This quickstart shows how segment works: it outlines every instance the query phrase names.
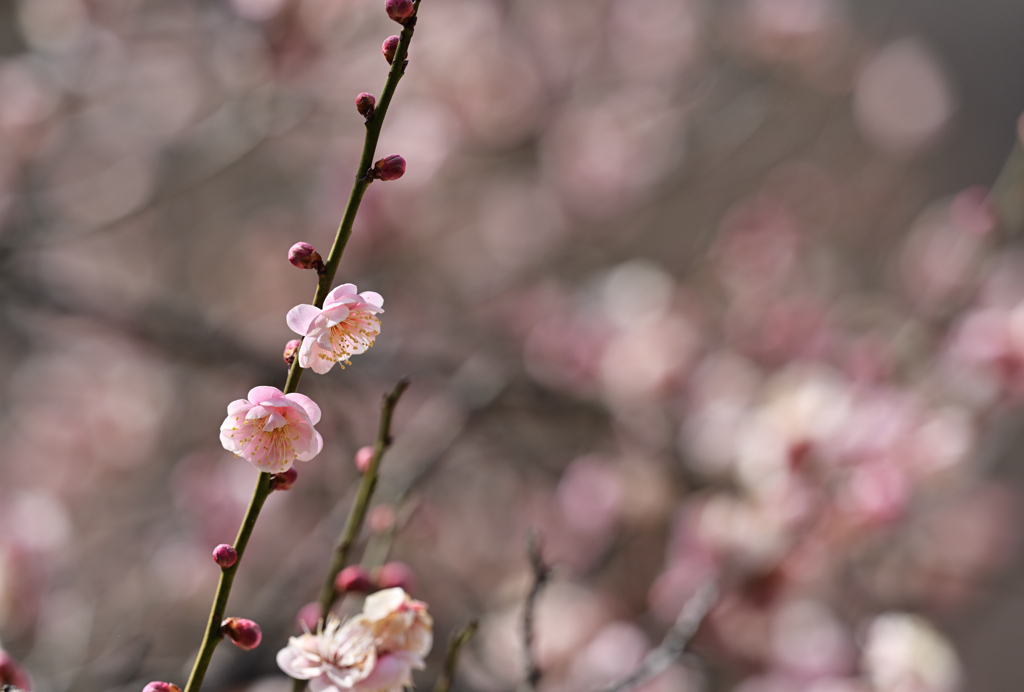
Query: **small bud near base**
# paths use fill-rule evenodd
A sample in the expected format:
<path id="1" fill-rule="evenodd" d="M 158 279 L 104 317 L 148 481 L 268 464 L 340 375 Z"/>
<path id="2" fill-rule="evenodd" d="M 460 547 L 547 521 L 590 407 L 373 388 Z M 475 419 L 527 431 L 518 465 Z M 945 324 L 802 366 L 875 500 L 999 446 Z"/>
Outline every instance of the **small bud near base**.
<path id="1" fill-rule="evenodd" d="M 368 121 L 374 116 L 376 100 L 373 95 L 365 92 L 358 94 L 356 101 L 356 108 L 360 115 L 361 115 Z"/>
<path id="2" fill-rule="evenodd" d="M 251 620 L 234 617 L 229 617 L 222 622 L 221 629 L 221 633 L 226 637 L 232 641 L 235 645 L 244 650 L 250 650 L 255 648 L 260 644 L 262 637 L 261 629 L 258 624 Z"/>
<path id="3" fill-rule="evenodd" d="M 212 555 L 215 562 L 221 567 L 225 569 L 234 565 L 237 561 L 238 556 L 234 547 L 228 544 L 219 544 L 214 550 Z"/>
<path id="4" fill-rule="evenodd" d="M 312 269 L 317 271 L 318 273 L 324 271 L 324 264 L 322 258 L 311 244 L 303 242 L 298 242 L 291 247 L 288 254 L 289 262 L 294 266 L 301 269 Z"/>
<path id="5" fill-rule="evenodd" d="M 406 165 L 404 158 L 399 155 L 390 155 L 377 161 L 369 173 L 371 179 L 386 181 L 395 180 L 402 177 L 405 173 Z"/>
<path id="6" fill-rule="evenodd" d="M 392 64 L 394 60 L 400 41 L 400 36 L 393 35 L 384 40 L 382 47 L 382 52 L 388 64 Z"/>
<path id="7" fill-rule="evenodd" d="M 279 491 L 289 490 L 294 484 L 298 476 L 297 471 L 293 466 L 287 470 L 273 475 L 271 481 L 271 486 L 272 490 Z"/>
<path id="8" fill-rule="evenodd" d="M 359 593 L 366 593 L 376 590 L 370 575 L 365 568 L 360 565 L 351 565 L 341 570 L 335 580 L 335 586 L 336 590 L 342 593 L 356 592 Z"/>
<path id="9" fill-rule="evenodd" d="M 283 353 L 283 359 L 287 366 L 291 366 L 298 352 L 301 345 L 301 340 L 297 339 L 293 339 L 286 343 Z"/>
<path id="10" fill-rule="evenodd" d="M 361 473 L 365 473 L 368 471 L 374 455 L 374 448 L 371 446 L 364 446 L 357 450 L 354 459 L 354 463 L 357 469 Z"/>
<path id="11" fill-rule="evenodd" d="M 386 0 L 386 10 L 389 17 L 393 20 L 399 23 L 404 23 L 415 11 L 413 0 Z"/>

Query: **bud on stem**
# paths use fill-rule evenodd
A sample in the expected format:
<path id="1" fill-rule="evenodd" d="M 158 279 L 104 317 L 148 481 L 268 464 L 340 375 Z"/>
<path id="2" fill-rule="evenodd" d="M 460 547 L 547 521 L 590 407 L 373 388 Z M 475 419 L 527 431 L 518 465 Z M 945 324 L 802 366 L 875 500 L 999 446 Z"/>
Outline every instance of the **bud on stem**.
<path id="1" fill-rule="evenodd" d="M 400 37 L 395 35 L 386 38 L 382 46 L 382 52 L 388 64 L 392 64 L 394 60 L 400 41 Z"/>
<path id="2" fill-rule="evenodd" d="M 223 621 L 221 628 L 221 633 L 226 637 L 232 641 L 235 645 L 244 650 L 250 650 L 257 647 L 261 641 L 262 635 L 259 625 L 253 621 L 243 618 L 229 617 Z"/>
<path id="3" fill-rule="evenodd" d="M 315 270 L 319 273 L 324 270 L 324 264 L 322 258 L 312 245 L 304 242 L 300 242 L 295 244 L 290 248 L 288 256 L 289 262 L 294 266 L 301 269 L 311 269 Z"/>
<path id="4" fill-rule="evenodd" d="M 395 180 L 402 177 L 405 173 L 406 165 L 404 158 L 399 155 L 390 155 L 377 161 L 369 173 L 369 177 L 373 180 L 379 180 L 386 181 Z"/>

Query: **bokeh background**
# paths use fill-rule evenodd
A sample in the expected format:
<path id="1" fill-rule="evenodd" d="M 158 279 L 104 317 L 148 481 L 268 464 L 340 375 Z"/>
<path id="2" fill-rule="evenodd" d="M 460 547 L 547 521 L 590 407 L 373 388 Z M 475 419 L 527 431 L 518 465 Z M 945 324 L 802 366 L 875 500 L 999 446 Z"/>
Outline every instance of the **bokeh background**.
<path id="1" fill-rule="evenodd" d="M 715 574 L 725 590 L 687 661 L 651 684 L 650 691 L 995 692 L 1024 685 L 1024 566 L 1020 553 L 1021 423 L 1024 359 L 1024 264 L 984 195 L 1013 146 L 1024 101 L 1024 5 L 997 0 L 423 0 L 408 69 L 385 124 L 378 154 L 403 154 L 409 167 L 402 180 L 370 186 L 338 278 L 385 296 L 381 337 L 346 369 L 304 378 L 301 388 L 323 407 L 324 453 L 300 468 L 297 486 L 269 498 L 238 577 L 227 614 L 258 620 L 265 640 L 253 653 L 220 646 L 204 689 L 276 692 L 290 689 L 273 664 L 304 603 L 314 600 L 358 479 L 352 454 L 373 439 L 379 398 L 403 373 L 412 376 L 367 534 L 369 563 L 406 562 L 435 617 L 438 645 L 420 685 L 431 685 L 448 632 L 477 616 L 482 630 L 464 654 L 459 690 L 513 691 L 523 676 L 517 624 L 530 577 L 522 537 L 537 528 L 557 573 L 539 603 L 538 642 L 544 692 L 589 692 L 631 670 L 664 633 L 693 589 Z M 139 690 L 151 678 L 183 683 L 198 646 L 218 574 L 210 549 L 233 539 L 257 472 L 219 447 L 217 432 L 227 404 L 258 384 L 283 385 L 284 312 L 312 296 L 315 276 L 287 264 L 287 248 L 303 239 L 327 253 L 351 183 L 364 129 L 353 98 L 381 89 L 387 69 L 379 44 L 397 29 L 376 0 L 0 0 L 0 645 L 32 671 L 37 691 Z"/>

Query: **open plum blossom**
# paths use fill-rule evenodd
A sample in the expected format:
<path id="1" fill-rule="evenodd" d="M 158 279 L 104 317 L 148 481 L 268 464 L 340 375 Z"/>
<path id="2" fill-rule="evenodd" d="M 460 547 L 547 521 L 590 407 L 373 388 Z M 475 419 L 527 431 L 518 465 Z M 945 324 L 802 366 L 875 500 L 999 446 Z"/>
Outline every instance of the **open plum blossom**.
<path id="1" fill-rule="evenodd" d="M 332 614 L 320 634 L 307 633 L 289 640 L 289 645 L 277 654 L 278 666 L 291 677 L 309 681 L 310 692 L 340 692 L 350 690 L 358 692 L 398 692 L 412 685 L 411 670 L 425 668 L 424 658 L 432 647 L 432 619 L 426 611 L 426 604 L 412 599 L 400 587 L 381 591 L 367 597 L 361 614 L 343 623 Z"/>
<path id="2" fill-rule="evenodd" d="M 288 326 L 303 337 L 298 356 L 300 367 L 309 368 L 320 374 L 326 373 L 338 362 L 348 365 L 350 356 L 361 354 L 371 347 L 381 327 L 375 313 L 382 313 L 383 298 L 375 292 L 358 293 L 355 284 L 344 284 L 333 289 L 326 297 L 323 309 L 307 304 L 296 306 L 289 311 L 286 318 Z"/>
<path id="3" fill-rule="evenodd" d="M 309 461 L 321 451 L 323 444 L 322 437 L 313 427 L 321 418 L 320 408 L 307 396 L 297 393 L 285 394 L 271 386 L 258 386 L 249 391 L 248 398 L 234 401 L 227 407 L 228 415 L 221 427 L 220 438 L 224 447 L 253 464 L 257 468 L 268 473 L 281 473 L 290 468 L 294 461 Z"/>

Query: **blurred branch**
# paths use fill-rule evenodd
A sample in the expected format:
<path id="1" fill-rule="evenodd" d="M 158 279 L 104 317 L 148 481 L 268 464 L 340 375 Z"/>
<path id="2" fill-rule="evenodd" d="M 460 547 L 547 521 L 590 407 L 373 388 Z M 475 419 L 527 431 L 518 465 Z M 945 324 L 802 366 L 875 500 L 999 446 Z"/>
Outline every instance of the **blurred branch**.
<path id="1" fill-rule="evenodd" d="M 1024 224 L 1024 114 L 1017 122 L 1016 141 L 998 177 L 991 187 L 990 199 L 997 216 L 1000 228 L 1006 235 L 1012 235 L 1018 232 Z"/>
<path id="2" fill-rule="evenodd" d="M 541 542 L 536 533 L 531 532 L 527 537 L 527 552 L 533 575 L 533 581 L 525 602 L 522 629 L 525 671 L 524 690 L 535 690 L 542 676 L 542 672 L 536 662 L 534 647 L 536 602 L 540 593 L 549 580 L 551 573 L 551 569 L 543 560 Z"/>
<path id="3" fill-rule="evenodd" d="M 668 632 L 659 646 L 647 654 L 641 664 L 633 673 L 601 691 L 603 692 L 627 692 L 635 689 L 664 671 L 683 654 L 686 647 L 710 610 L 717 601 L 718 589 L 714 581 L 709 581 L 700 587 L 696 593 L 685 603 L 674 625 Z"/>
<path id="4" fill-rule="evenodd" d="M 474 619 L 451 637 L 447 650 L 444 667 L 441 675 L 435 684 L 434 692 L 449 692 L 453 681 L 457 666 L 460 650 L 476 633 L 479 623 Z"/>
<path id="5" fill-rule="evenodd" d="M 359 489 L 346 523 L 335 547 L 333 559 L 321 591 L 319 602 L 321 619 L 325 618 L 336 597 L 335 580 L 346 564 L 350 553 L 364 523 L 374 491 L 378 481 L 378 474 L 381 458 L 390 446 L 392 441 L 390 430 L 394 410 L 400 398 L 409 385 L 409 379 L 403 378 L 396 385 L 392 392 L 383 397 L 380 418 L 373 456 L 368 469 L 363 475 Z"/>

